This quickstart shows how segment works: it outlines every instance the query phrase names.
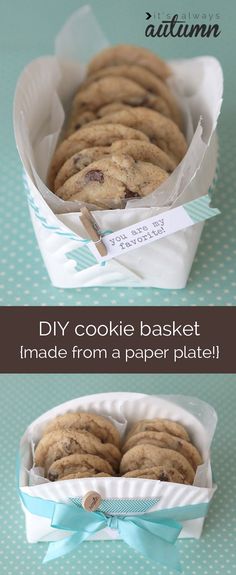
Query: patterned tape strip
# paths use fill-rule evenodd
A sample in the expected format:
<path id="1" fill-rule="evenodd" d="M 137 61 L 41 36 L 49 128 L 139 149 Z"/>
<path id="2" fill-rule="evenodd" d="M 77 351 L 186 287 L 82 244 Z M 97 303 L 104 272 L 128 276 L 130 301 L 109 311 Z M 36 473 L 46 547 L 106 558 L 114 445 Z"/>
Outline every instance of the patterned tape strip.
<path id="1" fill-rule="evenodd" d="M 41 223 L 43 227 L 49 230 L 58 235 L 66 237 L 67 239 L 74 240 L 78 242 L 80 239 L 76 234 L 72 232 L 65 232 L 62 228 L 62 227 L 52 225 L 48 223 L 47 219 L 43 216 L 42 215 L 40 209 L 37 205 L 31 192 L 29 188 L 29 185 L 26 177 L 24 173 L 23 175 L 23 179 L 28 201 L 30 207 L 33 211 L 36 217 Z M 81 239 L 84 243 L 89 243 L 89 240 L 84 239 L 86 240 Z"/>
<path id="2" fill-rule="evenodd" d="M 95 265 L 99 265 L 95 257 L 92 253 L 88 248 L 87 246 L 81 246 L 67 253 L 66 254 L 67 259 L 74 261 L 76 264 L 76 268 L 75 268 L 77 272 L 81 271 Z M 104 263 L 106 262 L 101 262 Z"/>
<path id="3" fill-rule="evenodd" d="M 196 223 L 202 221 L 220 213 L 218 209 L 209 207 L 209 199 L 208 195 L 205 195 L 184 205 L 184 208 L 195 224 Z"/>
<path id="4" fill-rule="evenodd" d="M 97 510 L 110 514 L 122 514 L 143 513 L 148 510 L 152 508 L 161 498 L 132 499 L 117 499 L 103 499 Z M 73 503 L 79 507 L 82 507 L 82 498 L 69 498 Z"/>
<path id="5" fill-rule="evenodd" d="M 77 247 L 66 254 L 67 259 L 75 261 L 76 266 L 75 268 L 77 272 L 81 271 L 95 265 L 103 266 L 107 263 L 102 261 L 99 265 L 95 257 L 85 244 L 91 243 L 89 239 L 80 238 L 78 235 L 72 232 L 66 232 L 60 227 L 49 224 L 45 217 L 41 215 L 40 209 L 37 205 L 31 193 L 27 179 L 24 173 L 23 178 L 28 201 L 30 207 L 33 211 L 35 216 L 40 222 L 44 228 L 50 231 L 55 234 L 77 242 L 81 242 L 83 245 Z M 108 231 L 104 231 L 104 235 L 108 233 Z"/>

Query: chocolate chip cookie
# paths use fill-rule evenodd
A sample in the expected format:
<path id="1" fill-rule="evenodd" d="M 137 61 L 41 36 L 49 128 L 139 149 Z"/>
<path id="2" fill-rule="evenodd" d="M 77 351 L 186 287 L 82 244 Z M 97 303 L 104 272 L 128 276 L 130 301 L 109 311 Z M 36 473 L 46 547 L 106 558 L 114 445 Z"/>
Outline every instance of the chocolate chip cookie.
<path id="1" fill-rule="evenodd" d="M 167 178 L 169 174 L 157 166 L 147 162 L 136 161 L 130 156 L 123 154 L 113 155 L 94 162 L 77 174 L 68 179 L 58 191 L 57 189 L 57 195 L 63 199 L 79 200 L 87 202 L 103 204 L 107 205 L 112 199 L 116 206 L 121 208 L 123 199 L 135 197 L 142 197 L 157 189 Z"/>
<path id="2" fill-rule="evenodd" d="M 88 67 L 88 76 L 95 73 L 100 69 L 109 66 L 113 66 L 125 64 L 136 64 L 151 71 L 155 75 L 161 78 L 166 79 L 171 73 L 169 66 L 160 58 L 157 55 L 145 48 L 138 46 L 126 44 L 119 44 L 105 49 L 95 56 L 91 61 Z"/>
<path id="3" fill-rule="evenodd" d="M 167 172 L 171 173 L 176 168 L 176 162 L 173 160 L 158 147 L 148 142 L 133 140 L 119 140 L 113 143 L 110 147 L 100 146 L 85 149 L 75 154 L 65 162 L 57 174 L 54 185 L 54 191 L 56 192 L 70 177 L 79 172 L 85 167 L 89 165 L 94 161 L 109 156 L 116 152 L 129 155 L 135 160 L 139 160 L 151 163 L 158 166 Z"/>
<path id="4" fill-rule="evenodd" d="M 95 477 L 111 477 L 111 475 L 107 473 L 99 472 L 101 473 L 96 473 L 96 475 L 94 475 L 94 472 L 90 472 L 89 471 L 85 472 L 81 472 L 73 473 L 67 475 L 63 475 L 60 479 L 61 480 L 79 479 L 91 477 L 97 476 Z"/>
<path id="5" fill-rule="evenodd" d="M 173 121 L 158 113 L 158 112 L 145 107 L 130 107 L 130 109 L 125 109 L 105 116 L 100 119 L 90 123 L 89 126 L 97 126 L 103 124 L 107 124 L 118 123 L 128 127 L 136 129 L 146 134 L 151 142 L 159 147 L 167 154 L 171 156 L 178 163 L 182 160 L 187 150 L 187 144 L 184 135 L 178 127 Z"/>
<path id="6" fill-rule="evenodd" d="M 53 189 L 56 175 L 62 166 L 68 158 L 86 148 L 97 146 L 108 146 L 117 140 L 124 139 L 141 140 L 148 141 L 148 137 L 142 132 L 125 126 L 121 124 L 109 123 L 106 122 L 106 125 L 93 125 L 92 122 L 73 134 L 59 145 L 54 154 L 52 160 L 49 170 L 48 179 L 48 185 L 50 189 Z"/>
<path id="7" fill-rule="evenodd" d="M 97 147 L 86 148 L 75 154 L 67 160 L 62 166 L 57 175 L 55 179 L 54 186 L 55 193 L 64 183 L 68 179 L 75 174 L 81 171 L 85 167 L 89 166 L 92 162 L 107 156 L 111 153 L 111 146 L 95 146 Z"/>
<path id="8" fill-rule="evenodd" d="M 80 431 L 85 431 L 90 433 L 97 437 L 102 443 L 113 443 L 118 449 L 120 445 L 120 436 L 118 431 L 112 421 L 104 416 L 88 412 L 69 412 L 58 416 L 48 423 L 44 430 L 44 435 L 57 430 L 63 430 L 74 429 Z"/>
<path id="9" fill-rule="evenodd" d="M 117 76 L 106 76 L 84 87 L 83 84 L 74 98 L 66 132 L 66 135 L 69 135 L 81 127 L 86 121 L 90 121 L 90 111 L 94 113 L 102 107 L 115 102 L 133 106 L 144 106 L 151 108 L 164 115 L 170 117 L 171 113 L 168 105 L 165 100 L 161 97 L 148 92 L 138 84 L 132 80 Z"/>
<path id="10" fill-rule="evenodd" d="M 54 462 L 50 467 L 48 471 L 48 480 L 53 481 L 59 480 L 64 477 L 76 473 L 92 473 L 92 476 L 96 476 L 98 472 L 99 473 L 105 473 L 114 476 L 115 474 L 113 469 L 110 464 L 99 456 L 93 455 L 73 454 L 62 458 Z"/>
<path id="11" fill-rule="evenodd" d="M 163 418 L 164 419 L 158 418 L 154 419 L 147 419 L 141 420 L 133 424 L 126 438 L 127 440 L 133 435 L 137 433 L 148 431 L 161 432 L 166 432 L 172 435 L 187 441 L 191 441 L 188 433 L 184 426 L 178 422 Z"/>
<path id="12" fill-rule="evenodd" d="M 118 471 L 121 455 L 119 450 L 115 445 L 108 443 L 102 443 L 99 439 L 89 432 L 78 431 L 74 429 L 62 429 L 50 432 L 43 436 L 36 448 L 35 455 L 35 465 L 44 468 L 47 472 L 47 470 L 53 462 L 67 455 L 75 453 L 97 455 L 103 458 L 109 462 L 115 471 Z"/>
<path id="13" fill-rule="evenodd" d="M 148 431 L 143 431 L 145 432 L 140 432 L 133 435 L 126 441 L 122 448 L 122 453 L 125 453 L 134 446 L 143 444 L 154 445 L 158 447 L 168 448 L 177 451 L 183 455 L 189 462 L 192 466 L 194 470 L 202 463 L 202 458 L 199 452 L 196 447 L 189 442 L 183 439 L 174 436 L 166 432 Z"/>
<path id="14" fill-rule="evenodd" d="M 166 172 L 170 173 L 174 170 L 178 163 L 159 148 L 159 147 L 149 142 L 134 140 L 119 140 L 114 142 L 111 146 L 111 153 L 118 153 L 127 154 L 131 156 L 134 160 L 138 160 L 150 163 L 160 167 Z"/>
<path id="15" fill-rule="evenodd" d="M 166 83 L 149 70 L 139 65 L 129 64 L 105 67 L 100 69 L 92 75 L 90 75 L 86 83 L 90 83 L 99 78 L 106 76 L 121 76 L 134 81 L 143 87 L 146 91 L 161 97 L 167 103 L 172 119 L 179 125 L 180 129 L 182 125 L 182 120 L 181 113 L 175 99 Z"/>
<path id="16" fill-rule="evenodd" d="M 181 454 L 173 450 L 169 449 L 156 447 L 155 445 L 138 445 L 132 448 L 123 455 L 120 465 L 120 472 L 122 475 L 128 472 L 137 469 L 139 470 L 145 468 L 168 464 L 182 474 L 185 482 L 192 484 L 194 479 L 195 473 L 194 469 L 185 457 Z"/>
<path id="17" fill-rule="evenodd" d="M 143 469 L 138 469 L 130 471 L 124 474 L 124 477 L 158 480 L 167 482 L 180 483 L 184 484 L 186 482 L 183 475 L 178 471 L 172 467 L 168 466 L 168 462 L 167 464 Z"/>

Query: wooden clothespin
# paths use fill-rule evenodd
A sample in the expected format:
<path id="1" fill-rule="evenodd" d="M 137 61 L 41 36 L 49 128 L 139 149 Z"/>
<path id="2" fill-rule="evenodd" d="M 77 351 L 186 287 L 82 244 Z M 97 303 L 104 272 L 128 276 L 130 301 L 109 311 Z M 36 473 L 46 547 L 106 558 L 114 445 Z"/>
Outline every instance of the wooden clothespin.
<path id="1" fill-rule="evenodd" d="M 100 230 L 96 221 L 87 207 L 86 208 L 85 206 L 81 208 L 81 212 L 80 219 L 89 236 L 95 245 L 96 248 L 101 256 L 105 256 L 107 255 L 107 251 L 106 247 L 103 242 L 102 239 Z"/>

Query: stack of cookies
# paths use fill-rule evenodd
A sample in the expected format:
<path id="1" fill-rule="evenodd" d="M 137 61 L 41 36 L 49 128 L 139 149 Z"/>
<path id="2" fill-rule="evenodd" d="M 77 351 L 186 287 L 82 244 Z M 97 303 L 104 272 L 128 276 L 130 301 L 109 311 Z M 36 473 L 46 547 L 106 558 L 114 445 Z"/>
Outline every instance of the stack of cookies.
<path id="1" fill-rule="evenodd" d="M 119 447 L 120 441 L 120 437 L 116 428 L 108 418 L 92 413 L 78 412 L 76 413 L 69 413 L 57 417 L 48 424 L 45 429 L 42 437 L 35 450 L 34 463 L 36 467 L 40 467 L 44 469 L 44 476 L 51 481 L 97 476 L 113 476 L 118 473 L 121 456 Z"/>
<path id="2" fill-rule="evenodd" d="M 181 114 L 174 97 L 166 81 L 171 74 L 168 65 L 156 55 L 144 48 L 130 45 L 120 45 L 105 49 L 89 63 L 87 76 L 74 97 L 62 140 L 55 151 L 48 174 L 48 187 L 63 200 L 86 202 L 96 205 L 101 209 L 123 207 L 126 199 L 137 197 L 143 197 L 152 192 L 165 181 L 182 159 L 187 149 L 187 144 L 182 131 L 183 127 Z"/>
<path id="3" fill-rule="evenodd" d="M 120 465 L 120 474 L 126 477 L 138 477 L 150 479 L 155 479 L 177 483 L 189 484 L 193 483 L 197 467 L 203 462 L 200 454 L 196 447 L 190 441 L 189 436 L 185 428 L 180 423 L 165 419 L 154 419 L 152 420 L 143 420 L 138 422 L 133 425 L 128 435 L 122 448 L 123 455 Z"/>
<path id="4" fill-rule="evenodd" d="M 197 467 L 202 464 L 202 458 L 196 447 L 192 444 L 185 428 L 179 423 L 165 419 L 142 420 L 134 424 L 126 438 L 120 452 L 120 437 L 116 428 L 110 420 L 105 417 L 93 413 L 77 412 L 58 416 L 47 425 L 41 439 L 36 447 L 34 461 L 35 466 L 43 468 L 45 477 L 51 481 L 89 477 L 109 477 L 114 476 L 135 477 L 187 484 L 193 483 Z"/>

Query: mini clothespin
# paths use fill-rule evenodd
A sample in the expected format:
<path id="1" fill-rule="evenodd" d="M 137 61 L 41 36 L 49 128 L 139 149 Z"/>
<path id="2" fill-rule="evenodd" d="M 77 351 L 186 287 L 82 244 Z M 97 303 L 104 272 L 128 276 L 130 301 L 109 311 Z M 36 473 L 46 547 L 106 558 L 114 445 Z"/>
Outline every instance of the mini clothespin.
<path id="1" fill-rule="evenodd" d="M 101 232 L 96 221 L 91 213 L 88 208 L 84 206 L 84 207 L 81 208 L 81 212 L 80 219 L 83 225 L 92 241 L 95 245 L 96 248 L 101 256 L 106 256 L 107 254 L 107 250 L 102 240 Z"/>

